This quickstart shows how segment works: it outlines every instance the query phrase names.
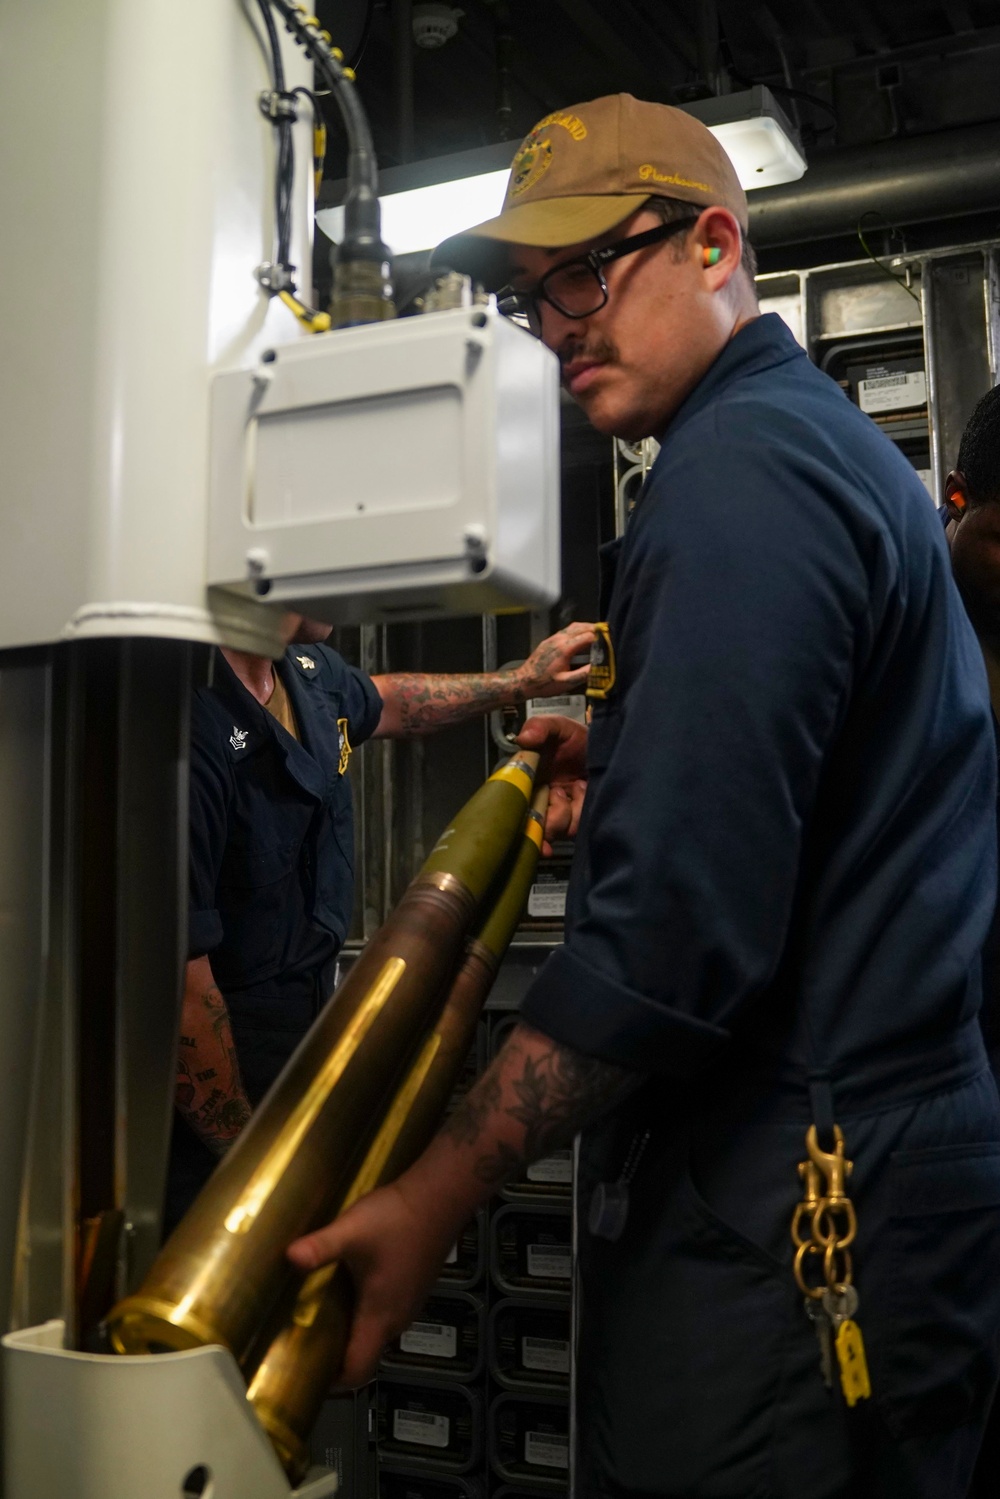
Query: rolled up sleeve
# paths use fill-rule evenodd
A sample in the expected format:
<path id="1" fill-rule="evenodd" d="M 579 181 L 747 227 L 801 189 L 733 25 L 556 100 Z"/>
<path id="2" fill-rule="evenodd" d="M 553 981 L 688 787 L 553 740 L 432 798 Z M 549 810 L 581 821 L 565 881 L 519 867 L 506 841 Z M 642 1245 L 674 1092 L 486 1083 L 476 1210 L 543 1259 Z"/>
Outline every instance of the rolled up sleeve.
<path id="1" fill-rule="evenodd" d="M 571 883 L 573 921 L 565 943 L 540 971 L 522 1006 L 524 1020 L 566 1045 L 626 1068 L 681 1077 L 700 1069 L 725 1042 L 739 1014 L 773 983 L 787 945 L 810 819 L 826 755 L 845 708 L 869 606 L 869 581 L 854 538 L 814 477 L 760 443 L 734 442 L 718 432 L 714 459 L 697 453 L 697 495 L 680 529 L 671 501 L 692 490 L 692 454 L 684 452 L 655 472 L 626 542 L 611 619 L 620 681 L 594 715 L 588 752 L 590 782 Z"/>

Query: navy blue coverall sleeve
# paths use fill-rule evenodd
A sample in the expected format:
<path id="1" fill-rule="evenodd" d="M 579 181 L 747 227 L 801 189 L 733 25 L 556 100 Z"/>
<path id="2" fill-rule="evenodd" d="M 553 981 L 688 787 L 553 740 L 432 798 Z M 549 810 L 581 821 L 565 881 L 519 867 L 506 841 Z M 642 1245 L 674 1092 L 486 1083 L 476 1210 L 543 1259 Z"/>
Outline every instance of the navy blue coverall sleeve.
<path id="1" fill-rule="evenodd" d="M 869 581 L 856 544 L 816 475 L 760 441 L 734 439 L 713 420 L 698 423 L 696 454 L 685 439 L 654 473 L 626 540 L 616 590 L 624 619 L 617 665 L 619 684 L 595 710 L 588 745 L 589 786 L 571 888 L 572 930 L 534 982 L 521 1009 L 525 1020 L 565 1045 L 628 1068 L 683 1076 L 696 1068 L 726 1039 L 737 1011 L 771 982 L 786 943 L 803 842 L 827 746 L 843 714 L 869 609 Z M 696 459 L 698 493 L 685 499 L 681 528 L 677 505 Z"/>

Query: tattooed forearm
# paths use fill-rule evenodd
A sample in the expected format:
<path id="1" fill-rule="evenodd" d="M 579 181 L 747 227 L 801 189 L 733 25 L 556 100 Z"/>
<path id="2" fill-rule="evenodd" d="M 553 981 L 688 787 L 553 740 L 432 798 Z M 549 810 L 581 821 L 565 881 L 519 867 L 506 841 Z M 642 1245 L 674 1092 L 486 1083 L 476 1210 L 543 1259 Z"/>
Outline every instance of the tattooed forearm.
<path id="1" fill-rule="evenodd" d="M 241 1080 L 229 1014 L 224 997 L 212 981 L 207 959 L 200 959 L 189 964 L 183 1004 L 183 1030 L 178 1058 L 175 1098 L 178 1109 L 203 1141 L 217 1155 L 223 1155 L 250 1118 L 250 1107 Z"/>
<path id="2" fill-rule="evenodd" d="M 391 674 L 375 678 L 376 687 L 384 702 L 382 733 L 405 736 L 431 732 L 505 705 L 522 703 L 527 693 L 517 671 L 484 674 Z"/>
<path id="3" fill-rule="evenodd" d="M 377 737 L 417 735 L 427 733 L 504 706 L 521 704 L 530 698 L 581 689 L 587 668 L 579 664 L 581 654 L 593 641 L 593 627 L 576 622 L 540 643 L 523 663 L 507 670 L 480 674 L 458 673 L 453 674 L 393 673 L 372 678 L 384 705 L 376 733 Z"/>
<path id="4" fill-rule="evenodd" d="M 487 1147 L 474 1163 L 477 1179 L 492 1185 L 499 1184 L 533 1161 L 569 1144 L 580 1128 L 593 1121 L 640 1083 L 639 1075 L 582 1055 L 520 1025 L 481 1081 L 474 1087 L 448 1120 L 444 1131 L 457 1146 L 475 1147 L 481 1143 Z"/>

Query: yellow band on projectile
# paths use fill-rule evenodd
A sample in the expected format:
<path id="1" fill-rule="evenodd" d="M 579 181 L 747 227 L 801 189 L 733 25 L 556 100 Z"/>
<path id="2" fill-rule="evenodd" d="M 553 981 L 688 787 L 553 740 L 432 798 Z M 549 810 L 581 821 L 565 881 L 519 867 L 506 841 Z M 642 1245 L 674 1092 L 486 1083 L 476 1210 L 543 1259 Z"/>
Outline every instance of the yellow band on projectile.
<path id="1" fill-rule="evenodd" d="M 523 762 L 517 759 L 513 759 L 493 773 L 489 779 L 493 781 L 505 781 L 514 785 L 522 792 L 526 800 L 530 800 L 534 785 L 534 778 Z"/>
<path id="2" fill-rule="evenodd" d="M 541 851 L 543 840 L 543 820 L 538 812 L 531 811 L 528 815 L 524 831 L 527 838 L 535 844 L 537 848 Z"/>

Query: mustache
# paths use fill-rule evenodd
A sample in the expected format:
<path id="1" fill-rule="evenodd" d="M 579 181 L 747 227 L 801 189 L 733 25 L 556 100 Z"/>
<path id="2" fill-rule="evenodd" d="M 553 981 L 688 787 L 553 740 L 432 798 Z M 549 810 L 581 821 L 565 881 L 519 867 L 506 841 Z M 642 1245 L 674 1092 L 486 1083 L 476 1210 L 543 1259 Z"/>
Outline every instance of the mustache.
<path id="1" fill-rule="evenodd" d="M 570 334 L 562 343 L 556 352 L 562 369 L 574 361 L 583 359 L 601 363 L 609 363 L 618 361 L 618 350 L 611 341 L 603 337 L 591 340 Z"/>

